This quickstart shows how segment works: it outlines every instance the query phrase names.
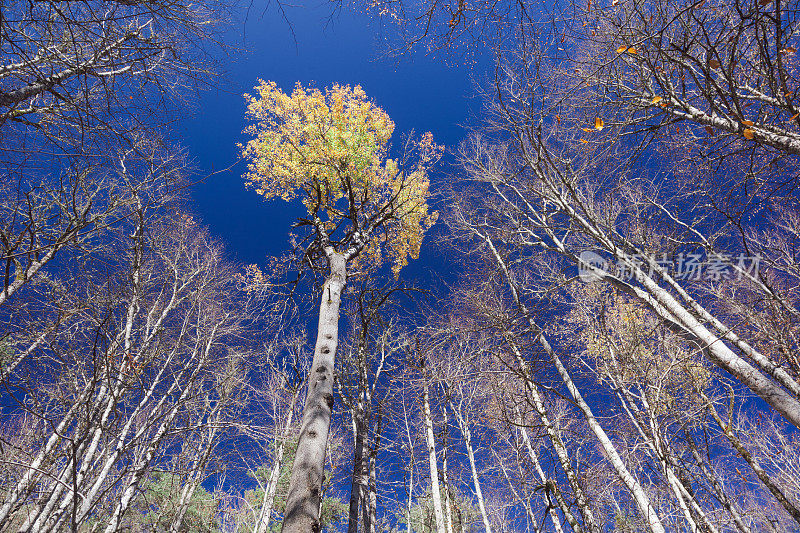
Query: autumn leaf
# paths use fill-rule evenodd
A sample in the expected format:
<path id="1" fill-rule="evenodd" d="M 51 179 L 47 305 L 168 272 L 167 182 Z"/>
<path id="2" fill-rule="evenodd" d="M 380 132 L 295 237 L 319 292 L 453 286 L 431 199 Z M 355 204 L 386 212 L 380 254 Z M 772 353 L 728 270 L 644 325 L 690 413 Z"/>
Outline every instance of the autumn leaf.
<path id="1" fill-rule="evenodd" d="M 714 134 L 714 130 L 711 126 L 707 125 L 705 126 L 705 130 L 709 135 L 713 135 Z"/>
<path id="2" fill-rule="evenodd" d="M 593 130 L 590 128 L 589 128 L 583 127 L 585 128 L 580 128 L 585 132 L 591 133 Z"/>
<path id="3" fill-rule="evenodd" d="M 785 48 L 780 50 L 780 51 L 782 54 L 793 55 L 797 52 L 796 48 L 790 46 L 790 47 Z"/>
<path id="4" fill-rule="evenodd" d="M 753 130 L 749 128 L 745 128 L 743 132 L 744 137 L 750 140 L 752 140 L 754 137 L 754 130 Z"/>
<path id="5" fill-rule="evenodd" d="M 797 118 L 799 114 L 796 114 L 794 115 L 788 119 L 789 122 L 793 121 Z"/>
<path id="6" fill-rule="evenodd" d="M 715 59 L 710 59 L 708 62 L 709 67 L 712 69 L 719 69 L 721 65 L 719 61 Z"/>
<path id="7" fill-rule="evenodd" d="M 580 142 L 586 144 L 589 142 L 585 139 L 580 139 Z"/>
<path id="8" fill-rule="evenodd" d="M 659 96 L 654 96 L 651 102 L 653 104 L 657 104 L 662 101 L 663 98 Z"/>
<path id="9" fill-rule="evenodd" d="M 559 124 L 560 126 L 561 120 L 561 119 L 559 115 L 555 115 L 555 117 L 558 125 Z"/>
<path id="10" fill-rule="evenodd" d="M 604 121 L 599 117 L 596 117 L 595 122 L 595 129 L 599 131 L 603 129 L 604 125 Z"/>
<path id="11" fill-rule="evenodd" d="M 627 49 L 627 53 L 635 55 L 638 53 L 637 49 L 634 47 L 630 47 Z"/>
<path id="12" fill-rule="evenodd" d="M 616 51 L 619 54 L 621 54 L 625 52 L 628 48 L 628 47 L 624 45 L 619 47 L 618 47 Z"/>
<path id="13" fill-rule="evenodd" d="M 749 127 L 754 125 L 754 122 L 750 120 L 744 120 L 743 119 L 742 124 Z"/>
<path id="14" fill-rule="evenodd" d="M 262 81 L 256 88 L 257 96 L 247 96 L 249 118 L 255 122 L 246 131 L 254 136 L 243 148 L 243 156 L 250 161 L 245 177 L 247 184 L 267 199 L 278 197 L 288 201 L 300 198 L 308 211 L 309 217 L 325 217 L 333 229 L 348 223 L 348 215 L 339 208 L 342 199 L 351 202 L 349 209 L 367 215 L 390 210 L 392 215 L 380 224 L 384 239 L 369 239 L 357 260 L 378 267 L 385 255 L 391 262 L 395 276 L 413 258 L 418 257 L 423 235 L 435 221 L 437 213 L 429 211 L 429 169 L 441 156 L 443 148 L 435 144 L 430 133 L 424 134 L 415 146 L 416 164 L 402 169 L 399 162 L 388 157 L 389 144 L 395 125 L 386 112 L 371 101 L 361 87 L 334 85 L 324 91 L 297 84 L 291 94 L 284 93 L 275 83 Z"/>

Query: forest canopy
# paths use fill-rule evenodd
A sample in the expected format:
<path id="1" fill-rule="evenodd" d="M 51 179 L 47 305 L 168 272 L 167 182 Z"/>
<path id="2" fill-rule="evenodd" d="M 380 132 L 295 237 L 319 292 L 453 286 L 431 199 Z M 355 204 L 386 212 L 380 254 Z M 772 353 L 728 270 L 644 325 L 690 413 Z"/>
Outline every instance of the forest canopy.
<path id="1" fill-rule="evenodd" d="M 384 43 L 378 52 L 293 18 L 313 7 L 169 0 L 10 1 L 0 5 L 0 249 L 3 268 L 0 307 L 0 532 L 288 532 L 644 532 L 741 533 L 800 531 L 800 82 L 797 2 L 781 0 L 589 0 L 548 5 L 525 1 L 382 0 L 325 7 L 332 22 Z M 285 29 L 287 42 L 342 45 L 343 63 L 327 64 L 331 51 L 317 45 L 314 58 L 270 56 L 279 33 L 255 21 L 251 8 Z M 455 76 L 472 79 L 467 96 L 446 90 Z M 445 113 L 454 104 L 469 118 L 459 122 Z M 397 77 L 381 80 L 387 61 Z"/>

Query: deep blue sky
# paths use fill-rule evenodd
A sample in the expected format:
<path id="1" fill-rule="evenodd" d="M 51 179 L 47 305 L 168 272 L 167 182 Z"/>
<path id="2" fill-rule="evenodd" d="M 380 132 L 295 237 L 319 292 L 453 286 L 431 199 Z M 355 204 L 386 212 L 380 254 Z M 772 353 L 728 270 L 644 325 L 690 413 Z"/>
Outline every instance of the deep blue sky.
<path id="1" fill-rule="evenodd" d="M 470 122 L 471 109 L 477 110 L 481 103 L 472 96 L 476 84 L 485 74 L 485 69 L 419 53 L 398 58 L 385 59 L 385 33 L 375 20 L 366 15 L 343 10 L 329 20 L 333 4 L 312 1 L 308 4 L 290 9 L 287 13 L 294 29 L 295 41 L 289 27 L 272 6 L 262 15 L 263 6 L 254 5 L 245 24 L 229 35 L 229 45 L 245 48 L 227 68 L 219 89 L 201 93 L 195 117 L 182 125 L 183 141 L 202 171 L 207 173 L 231 166 L 237 157 L 236 143 L 246 139 L 242 132 L 245 126 L 243 93 L 250 92 L 259 78 L 275 81 L 283 90 L 290 91 L 296 81 L 322 88 L 333 83 L 361 85 L 370 97 L 388 113 L 396 123 L 395 140 L 399 145 L 399 135 L 412 129 L 418 133 L 432 131 L 437 141 L 452 150 L 467 133 L 462 127 Z M 194 208 L 215 235 L 224 241 L 232 258 L 243 263 L 263 263 L 266 255 L 277 255 L 287 250 L 288 225 L 299 213 L 291 206 L 279 200 L 268 202 L 244 187 L 241 175 L 244 167 L 240 164 L 232 170 L 213 175 L 193 190 Z M 436 259 L 430 239 L 420 260 L 404 277 L 417 277 L 425 271 L 439 270 L 440 259 Z M 441 172 L 434 180 L 448 179 Z"/>

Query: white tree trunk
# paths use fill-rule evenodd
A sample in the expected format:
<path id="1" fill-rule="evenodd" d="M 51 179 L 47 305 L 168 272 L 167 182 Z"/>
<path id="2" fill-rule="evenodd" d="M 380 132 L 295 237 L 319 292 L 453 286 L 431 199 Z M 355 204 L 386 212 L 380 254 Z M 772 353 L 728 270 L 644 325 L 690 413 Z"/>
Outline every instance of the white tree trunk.
<path id="1" fill-rule="evenodd" d="M 472 445 L 471 433 L 468 422 L 459 410 L 450 403 L 456 417 L 462 435 L 469 460 L 474 489 L 479 509 L 486 533 L 491 533 L 492 530 L 486 509 L 480 481 L 477 470 L 474 452 Z"/>
<path id="2" fill-rule="evenodd" d="M 523 424 L 521 419 L 518 414 L 518 427 L 520 434 L 521 434 L 529 456 L 542 483 L 546 485 L 547 481 L 547 478 L 543 469 L 539 461 L 528 435 L 526 427 Z M 562 525 L 558 516 L 556 509 L 549 505 L 549 513 L 553 522 L 556 533 L 563 533 Z"/>
<path id="3" fill-rule="evenodd" d="M 444 494 L 444 501 L 443 503 L 445 515 L 445 525 L 447 533 L 453 533 L 452 506 L 448 481 L 448 462 L 447 460 L 449 444 L 449 430 L 447 412 L 446 407 L 442 409 L 443 413 L 443 428 L 444 426 L 442 453 L 443 454 L 442 477 L 442 486 Z"/>
<path id="4" fill-rule="evenodd" d="M 446 533 L 444 515 L 442 505 L 437 462 L 435 442 L 429 398 L 428 384 L 426 383 L 424 387 L 423 398 L 423 411 L 425 427 L 425 433 L 428 452 L 431 482 L 431 492 L 434 510 L 436 525 L 436 533 Z"/>
<path id="5" fill-rule="evenodd" d="M 285 442 L 290 430 L 293 419 L 295 401 L 299 390 L 293 394 L 291 403 L 290 403 L 285 423 L 279 436 L 281 440 L 276 450 L 275 457 L 265 489 L 264 496 L 254 532 L 255 533 L 266 533 L 271 516 L 280 473 L 283 463 L 283 458 L 285 447 Z"/>
<path id="6" fill-rule="evenodd" d="M 318 333 L 308 385 L 308 391 L 304 408 L 297 451 L 292 469 L 282 530 L 286 533 L 308 533 L 319 530 L 319 516 L 321 505 L 321 489 L 323 481 L 325 457 L 333 403 L 333 376 L 338 338 L 339 311 L 342 293 L 347 279 L 345 255 L 331 251 L 328 255 L 330 274 L 323 287 L 319 316 Z"/>
<path id="7" fill-rule="evenodd" d="M 542 333 L 538 333 L 538 340 L 553 361 L 559 374 L 579 408 L 582 412 L 590 428 L 595 435 L 618 476 L 628 489 L 633 497 L 651 533 L 667 533 L 646 493 L 638 481 L 628 470 L 613 443 L 597 421 L 588 405 L 583 398 L 560 359 Z M 529 316 L 526 309 L 525 314 Z"/>

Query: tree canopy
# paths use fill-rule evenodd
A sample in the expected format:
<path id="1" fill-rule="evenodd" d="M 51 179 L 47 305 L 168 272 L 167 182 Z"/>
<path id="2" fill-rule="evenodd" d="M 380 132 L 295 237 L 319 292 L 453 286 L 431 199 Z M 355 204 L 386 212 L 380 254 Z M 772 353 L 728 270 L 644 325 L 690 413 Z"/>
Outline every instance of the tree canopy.
<path id="1" fill-rule="evenodd" d="M 361 87 L 335 85 L 324 91 L 304 87 L 298 82 L 290 96 L 280 90 L 275 83 L 262 81 L 257 88 L 258 96 L 248 96 L 248 116 L 256 122 L 246 130 L 255 137 L 243 147 L 243 154 L 250 161 L 246 178 L 248 184 L 267 199 L 279 197 L 287 201 L 300 197 L 307 210 L 306 223 L 314 225 L 322 236 L 322 246 L 328 245 L 340 235 L 342 243 L 354 255 L 363 248 L 363 265 L 373 267 L 380 265 L 385 255 L 389 260 L 396 277 L 410 258 L 418 258 L 424 232 L 435 222 L 437 214 L 429 208 L 429 169 L 442 155 L 442 147 L 436 145 L 431 134 L 426 132 L 417 142 L 407 142 L 405 157 L 410 157 L 409 149 L 414 148 L 417 161 L 409 168 L 408 161 L 389 158 L 390 139 L 396 127 L 385 111 L 370 101 Z"/>

